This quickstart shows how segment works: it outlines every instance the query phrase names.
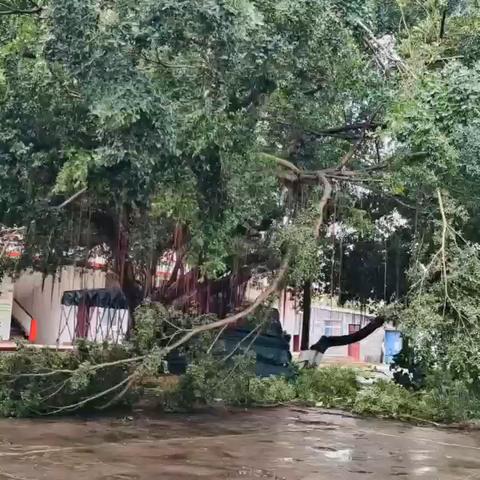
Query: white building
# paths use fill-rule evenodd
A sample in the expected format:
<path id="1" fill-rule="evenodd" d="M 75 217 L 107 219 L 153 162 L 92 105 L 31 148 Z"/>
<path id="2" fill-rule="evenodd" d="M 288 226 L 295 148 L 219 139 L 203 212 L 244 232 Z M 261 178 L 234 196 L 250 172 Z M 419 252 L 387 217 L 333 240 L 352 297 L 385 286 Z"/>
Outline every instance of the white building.
<path id="1" fill-rule="evenodd" d="M 310 345 L 318 341 L 322 335 L 331 336 L 347 335 L 356 331 L 365 326 L 373 317 L 362 311 L 316 303 L 312 302 L 310 324 L 309 341 Z M 324 356 L 325 359 L 338 360 L 345 359 L 370 363 L 382 363 L 384 359 L 384 351 L 385 331 L 395 330 L 389 325 L 379 329 L 358 343 L 328 349 Z M 303 313 L 288 292 L 284 291 L 280 296 L 278 307 L 280 314 L 280 321 L 284 329 L 291 337 L 291 349 L 293 353 L 300 352 Z"/>
<path id="2" fill-rule="evenodd" d="M 57 274 L 44 277 L 40 272 L 25 271 L 14 281 L 9 277 L 4 278 L 1 286 L 0 305 L 0 350 L 8 350 L 15 347 L 14 331 L 27 339 L 30 344 L 65 348 L 72 345 L 77 338 L 85 338 L 95 341 L 106 341 L 121 342 L 128 330 L 129 322 L 129 314 L 126 300 L 122 292 L 112 284 L 108 274 L 104 270 L 69 266 L 61 269 Z M 74 294 L 65 295 L 66 291 Z M 109 298 L 113 303 L 109 305 Z"/>

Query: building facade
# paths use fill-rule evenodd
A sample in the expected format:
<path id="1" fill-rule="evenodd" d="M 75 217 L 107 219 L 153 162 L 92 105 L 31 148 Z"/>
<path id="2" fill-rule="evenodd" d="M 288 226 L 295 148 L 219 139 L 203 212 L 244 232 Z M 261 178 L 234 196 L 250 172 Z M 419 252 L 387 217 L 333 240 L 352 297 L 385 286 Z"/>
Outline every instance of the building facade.
<path id="1" fill-rule="evenodd" d="M 347 335 L 353 333 L 366 325 L 373 318 L 367 312 L 323 304 L 317 304 L 313 303 L 311 309 L 309 340 L 311 345 L 320 339 L 322 335 L 331 336 Z M 334 360 L 346 359 L 353 361 L 372 363 L 383 363 L 385 359 L 385 339 L 391 337 L 385 332 L 396 332 L 392 326 L 386 325 L 356 344 L 330 348 L 325 354 L 324 358 Z M 295 299 L 285 290 L 280 296 L 278 303 L 278 307 L 280 314 L 280 320 L 284 329 L 291 337 L 291 352 L 299 352 L 303 333 L 302 326 L 303 313 Z M 398 349 L 402 346 L 397 343 L 394 348 Z"/>

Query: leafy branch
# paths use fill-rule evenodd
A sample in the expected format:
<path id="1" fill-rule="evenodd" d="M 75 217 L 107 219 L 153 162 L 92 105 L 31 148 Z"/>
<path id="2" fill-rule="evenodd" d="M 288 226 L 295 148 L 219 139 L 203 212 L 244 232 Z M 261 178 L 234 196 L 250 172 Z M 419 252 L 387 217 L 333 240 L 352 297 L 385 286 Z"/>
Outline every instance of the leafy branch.
<path id="1" fill-rule="evenodd" d="M 9 15 L 32 15 L 41 13 L 44 8 L 35 3 L 31 2 L 29 6 L 31 8 L 18 8 L 15 4 L 11 3 L 0 2 L 0 16 Z"/>

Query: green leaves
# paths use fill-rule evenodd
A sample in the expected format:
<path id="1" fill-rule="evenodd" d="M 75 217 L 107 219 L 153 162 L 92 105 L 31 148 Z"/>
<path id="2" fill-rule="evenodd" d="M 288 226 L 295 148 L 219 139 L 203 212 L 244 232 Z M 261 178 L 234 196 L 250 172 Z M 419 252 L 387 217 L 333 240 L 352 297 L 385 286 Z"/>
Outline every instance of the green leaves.
<path id="1" fill-rule="evenodd" d="M 56 183 L 54 189 L 54 193 L 60 193 L 71 194 L 87 186 L 89 167 L 92 163 L 92 157 L 87 151 L 71 151 L 67 156 L 68 158 L 61 168 L 57 176 Z"/>

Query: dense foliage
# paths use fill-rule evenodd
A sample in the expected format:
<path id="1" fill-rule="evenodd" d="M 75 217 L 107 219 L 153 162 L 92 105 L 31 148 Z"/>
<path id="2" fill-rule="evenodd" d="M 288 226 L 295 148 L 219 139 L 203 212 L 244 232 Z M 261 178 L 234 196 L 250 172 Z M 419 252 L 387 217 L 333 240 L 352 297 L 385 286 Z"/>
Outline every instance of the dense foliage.
<path id="1" fill-rule="evenodd" d="M 125 386 L 132 371 L 128 363 L 120 363 L 130 357 L 132 352 L 122 347 L 109 347 L 105 345 L 81 344 L 75 353 L 44 350 L 32 350 L 24 346 L 17 352 L 0 356 L 0 416 L 32 416 L 65 413 L 80 409 L 86 405 L 90 408 L 102 408 L 110 405 L 118 393 Z M 137 397 L 137 389 L 129 389 L 128 393 L 122 397 L 121 402 L 128 404 Z M 108 368 L 95 368 L 106 362 L 120 362 Z"/>
<path id="2" fill-rule="evenodd" d="M 236 375 L 231 375 L 231 369 L 224 369 L 207 362 L 195 363 L 177 387 L 171 388 L 161 399 L 161 405 L 169 410 L 175 410 L 203 406 L 223 405 L 242 406 L 274 406 L 291 404 L 348 410 L 360 415 L 383 417 L 419 423 L 440 422 L 438 423 L 466 422 L 477 419 L 480 414 L 478 398 L 463 382 L 439 375 L 430 377 L 426 386 L 420 390 L 413 391 L 389 381 L 381 380 L 362 386 L 358 379 L 369 375 L 364 371 L 338 367 L 326 367 L 315 370 L 309 369 L 299 371 L 295 378 L 273 377 L 262 379 L 254 377 L 254 368 L 249 358 L 236 359 L 240 367 Z"/>
<path id="3" fill-rule="evenodd" d="M 165 374 L 166 358 L 161 356 L 161 347 L 169 343 L 178 328 L 192 328 L 192 318 L 158 306 L 144 306 L 138 316 L 139 321 L 131 341 L 121 346 L 80 343 L 76 352 L 63 352 L 48 350 L 32 350 L 24 346 L 16 352 L 0 357 L 0 416 L 14 417 L 67 414 L 80 410 L 92 411 L 114 406 L 128 407 L 142 402 L 146 405 L 168 411 L 182 411 L 214 406 L 268 407 L 293 404 L 350 410 L 357 414 L 388 417 L 417 422 L 465 422 L 479 417 L 480 411 L 478 395 L 467 383 L 443 372 L 429 374 L 420 389 L 405 388 L 392 382 L 380 381 L 370 384 L 372 377 L 369 372 L 334 366 L 317 369 L 296 370 L 292 365 L 292 375 L 262 378 L 256 377 L 255 356 L 250 343 L 225 356 L 221 341 L 211 332 L 206 332 L 181 350 L 188 361 L 187 372 L 179 378 Z M 359 383 L 361 377 L 367 377 L 367 385 Z M 149 353 L 147 360 L 141 355 Z"/>
<path id="4" fill-rule="evenodd" d="M 9 0 L 0 4 L 0 224 L 25 227 L 25 250 L 19 262 L 1 261 L 2 272 L 32 267 L 48 272 L 72 262 L 83 264 L 91 247 L 104 247 L 132 304 L 151 292 L 151 278 L 161 254 L 169 247 L 199 272 L 198 280 L 275 271 L 285 255 L 289 258 L 288 283 L 298 291 L 313 287 L 345 300 L 398 302 L 390 318 L 402 324 L 416 362 L 431 372 L 443 371 L 475 392 L 480 388 L 479 369 L 480 308 L 478 290 L 479 252 L 480 52 L 480 6 L 476 0 L 377 1 L 311 0 L 148 0 L 109 2 L 98 0 L 40 0 Z M 140 348 L 163 348 L 166 343 L 150 342 L 147 331 Z"/>

